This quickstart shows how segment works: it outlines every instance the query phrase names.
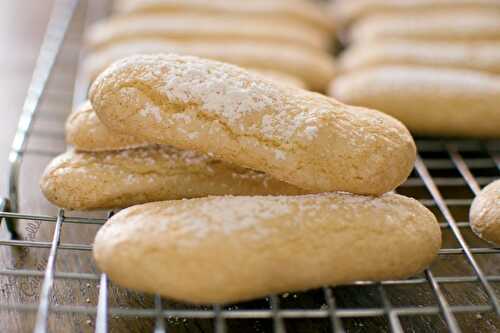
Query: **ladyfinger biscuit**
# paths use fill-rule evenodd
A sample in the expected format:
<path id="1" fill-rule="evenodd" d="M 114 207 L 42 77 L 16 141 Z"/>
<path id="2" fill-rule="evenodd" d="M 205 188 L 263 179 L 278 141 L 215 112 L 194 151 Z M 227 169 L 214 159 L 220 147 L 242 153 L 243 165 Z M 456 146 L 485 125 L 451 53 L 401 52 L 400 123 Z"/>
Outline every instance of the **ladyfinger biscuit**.
<path id="1" fill-rule="evenodd" d="M 112 17 L 97 23 L 90 27 L 87 37 L 87 44 L 91 49 L 95 49 L 110 45 L 114 43 L 147 38 L 159 38 L 177 41 L 191 42 L 217 40 L 222 41 L 240 40 L 245 41 L 264 41 L 277 43 L 277 45 L 299 45 L 319 49 L 326 49 L 331 41 L 328 34 L 306 26 L 299 26 L 279 21 L 266 20 L 257 17 L 237 16 L 227 16 L 221 17 L 208 15 L 188 13 L 184 14 L 150 14 Z"/>
<path id="2" fill-rule="evenodd" d="M 122 15 L 126 14 L 147 13 L 176 13 L 181 12 L 211 14 L 211 15 L 224 14 L 229 16 L 234 15 L 240 15 L 260 17 L 272 20 L 276 19 L 281 20 L 288 21 L 292 24 L 304 24 L 324 30 L 333 31 L 334 27 L 333 21 L 325 13 L 323 6 L 306 1 L 289 0 L 285 1 L 255 0 L 249 1 L 245 0 L 241 1 L 235 0 L 160 0 L 127 0 L 116 3 L 115 10 Z"/>
<path id="3" fill-rule="evenodd" d="M 137 40 L 114 43 L 107 47 L 91 52 L 85 62 L 85 71 L 92 81 L 106 68 L 114 62 L 122 58 L 136 54 L 173 53 L 197 56 L 234 64 L 246 68 L 284 73 L 302 79 L 312 90 L 324 91 L 328 84 L 335 74 L 335 64 L 333 58 L 325 52 L 316 51 L 309 48 L 286 45 L 281 45 L 277 47 L 276 43 L 259 41 L 231 41 L 189 42 L 169 41 L 158 39 L 150 39 L 146 40 Z"/>
<path id="4" fill-rule="evenodd" d="M 386 66 L 354 72 L 340 76 L 331 84 L 330 95 L 346 103 L 367 107 L 375 108 L 399 119 L 415 134 L 445 136 L 474 137 L 500 137 L 500 111 L 499 107 L 500 95 L 500 77 L 490 74 L 467 70 L 412 67 Z"/>
<path id="5" fill-rule="evenodd" d="M 339 67 L 341 72 L 345 73 L 357 70 L 386 65 L 437 67 L 469 69 L 482 71 L 491 73 L 500 74 L 500 42 L 435 42 L 400 40 L 390 40 L 386 41 L 369 41 L 352 44 L 342 55 L 339 62 Z"/>
<path id="6" fill-rule="evenodd" d="M 90 90 L 91 102 L 101 121 L 111 129 L 125 134 L 130 133 L 160 144 L 170 144 L 179 148 L 214 154 L 218 159 L 267 173 L 279 179 L 310 191 L 318 192 L 338 190 L 361 194 L 381 194 L 393 189 L 406 179 L 412 168 L 416 154 L 413 139 L 405 127 L 398 121 L 377 111 L 344 105 L 326 96 L 277 84 L 235 66 L 199 58 L 171 55 L 135 56 L 118 61 L 97 78 Z"/>
<path id="7" fill-rule="evenodd" d="M 384 14 L 372 15 L 358 22 L 351 27 L 350 38 L 353 42 L 372 40 L 383 41 L 390 39 L 409 39 L 435 41 L 471 42 L 478 41 L 500 41 L 500 12 L 485 10 L 476 10 L 474 11 L 437 11 L 423 15 L 413 14 Z"/>
<path id="8" fill-rule="evenodd" d="M 89 101 L 86 101 L 71 113 L 66 122 L 65 128 L 66 134 L 66 142 L 78 151 L 83 152 L 113 151 L 154 145 L 154 143 L 146 139 L 136 137 L 132 135 L 118 133 L 110 130 L 99 120 Z M 282 84 L 299 86 L 301 81 L 293 82 L 293 79 L 286 76 L 281 76 L 280 73 L 266 72 L 262 74 Z M 289 82 L 285 82 L 288 78 Z"/>
<path id="9" fill-rule="evenodd" d="M 70 151 L 55 158 L 46 169 L 41 181 L 41 189 L 46 198 L 56 206 L 70 209 L 83 210 L 121 208 L 147 202 L 230 194 L 237 195 L 258 195 L 281 194 L 291 195 L 302 194 L 306 192 L 293 186 L 276 180 L 264 174 L 218 161 L 208 156 L 192 152 L 182 151 L 166 146 L 149 146 L 147 147 L 111 152 L 87 153 Z"/>
<path id="10" fill-rule="evenodd" d="M 89 101 L 87 101 L 70 114 L 66 122 L 66 139 L 67 143 L 73 146 L 77 151 L 105 151 L 120 150 L 144 146 L 152 144 L 146 140 L 129 135 L 112 132 L 106 127 L 102 123 L 97 117 Z"/>
<path id="11" fill-rule="evenodd" d="M 276 293 L 301 291 L 328 285 L 343 285 L 359 280 L 375 281 L 407 278 L 425 269 L 435 259 L 441 244 L 440 227 L 432 213 L 416 201 L 396 194 L 386 194 L 378 198 L 358 196 L 345 193 L 326 194 L 290 197 L 213 197 L 189 200 L 151 203 L 129 208 L 112 217 L 99 231 L 95 239 L 93 253 L 98 266 L 104 272 L 117 284 L 129 288 L 161 295 L 170 298 L 191 303 L 204 304 L 219 303 L 224 304 L 262 297 Z"/>
<path id="12" fill-rule="evenodd" d="M 398 15 L 412 13 L 422 15 L 432 14 L 438 11 L 445 11 L 449 12 L 456 11 L 463 11 L 486 10 L 500 12 L 500 2 L 497 0 L 414 0 L 410 1 L 392 0 L 339 0 L 334 3 L 333 10 L 335 15 L 341 24 L 345 25 L 372 15 L 381 13 Z"/>
<path id="13" fill-rule="evenodd" d="M 500 180 L 497 180 L 485 187 L 475 199 L 471 207 L 470 214 L 470 222 L 472 230 L 480 237 L 487 241 L 500 245 Z"/>
<path id="14" fill-rule="evenodd" d="M 66 137 L 66 142 L 78 151 L 85 152 L 114 151 L 147 146 L 155 144 L 147 140 L 130 135 L 117 133 L 110 130 L 99 120 L 89 101 L 86 101 L 71 113 L 67 120 L 65 125 Z M 302 88 L 302 82 L 284 74 L 271 71 L 254 71 L 278 83 Z"/>

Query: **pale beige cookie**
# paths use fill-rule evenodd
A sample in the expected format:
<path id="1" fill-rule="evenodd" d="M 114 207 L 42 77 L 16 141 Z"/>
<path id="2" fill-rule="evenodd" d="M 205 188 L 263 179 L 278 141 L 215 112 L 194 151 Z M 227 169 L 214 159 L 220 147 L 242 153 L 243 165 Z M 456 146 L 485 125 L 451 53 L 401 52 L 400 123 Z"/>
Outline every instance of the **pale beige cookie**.
<path id="1" fill-rule="evenodd" d="M 214 41 L 184 42 L 155 39 L 115 42 L 107 47 L 90 52 L 84 64 L 87 75 L 93 80 L 106 68 L 112 63 L 122 58 L 136 54 L 173 53 L 197 56 L 234 64 L 242 67 L 288 74 L 301 79 L 306 83 L 308 88 L 320 91 L 324 91 L 328 84 L 335 74 L 335 65 L 333 57 L 325 52 L 313 50 L 309 48 L 286 45 L 277 46 L 276 43 L 260 41 Z"/>
<path id="2" fill-rule="evenodd" d="M 94 257 L 99 268 L 116 283 L 124 287 L 151 293 L 186 302 L 202 304 L 237 302 L 262 297 L 276 293 L 301 291 L 328 285 L 341 285 L 360 280 L 376 281 L 408 278 L 424 270 L 435 258 L 441 245 L 441 229 L 432 213 L 415 200 L 394 194 L 386 194 L 378 198 L 358 196 L 345 193 L 331 193 L 318 195 L 287 197 L 212 197 L 200 199 L 152 203 L 129 208 L 112 217 L 99 231 L 94 242 Z"/>
<path id="3" fill-rule="evenodd" d="M 336 0 L 332 8 L 336 18 L 344 25 L 358 20 L 374 14 L 378 14 L 382 13 L 387 14 L 402 15 L 410 13 L 422 15 L 432 14 L 438 11 L 444 12 L 461 11 L 487 10 L 500 12 L 500 2 L 497 0 L 413 0 L 409 1 L 393 0 Z"/>
<path id="4" fill-rule="evenodd" d="M 112 132 L 102 124 L 93 110 L 90 102 L 84 102 L 81 106 L 71 113 L 66 122 L 66 141 L 76 149 L 80 151 L 104 151 L 119 150 L 144 146 L 152 144 L 147 140 L 128 135 Z"/>
<path id="5" fill-rule="evenodd" d="M 409 13 L 407 14 L 382 14 L 372 15 L 358 22 L 351 27 L 350 35 L 350 39 L 356 42 L 361 41 L 374 40 L 385 41 L 389 39 L 409 39 L 435 41 L 460 41 L 464 42 L 483 41 L 500 41 L 500 12 L 496 11 L 483 10 L 463 11 L 438 11 L 422 15 Z"/>
<path id="6" fill-rule="evenodd" d="M 477 197 L 473 201 L 470 212 L 470 222 L 472 230 L 480 237 L 489 242 L 500 245 L 500 180 L 498 180 L 485 187 Z"/>
<path id="7" fill-rule="evenodd" d="M 216 15 L 216 14 L 253 16 L 273 20 L 277 19 L 285 21 L 291 24 L 304 24 L 315 27 L 322 30 L 333 31 L 334 27 L 333 21 L 325 14 L 324 8 L 321 4 L 308 1 L 289 0 L 283 1 L 259 0 L 229 0 L 127 0 L 117 2 L 115 6 L 115 11 L 121 15 L 127 14 L 146 13 L 150 14 L 163 13 L 176 13 L 180 12 L 209 14 Z"/>
<path id="8" fill-rule="evenodd" d="M 436 67 L 470 69 L 493 73 L 500 74 L 500 42 L 432 42 L 409 40 L 390 40 L 386 41 L 368 41 L 353 44 L 342 53 L 339 63 L 339 68 L 341 72 L 346 73 L 352 71 L 386 65 L 391 65 Z"/>
<path id="9" fill-rule="evenodd" d="M 306 85 L 304 81 L 292 75 L 285 73 L 273 70 L 261 69 L 257 69 L 249 68 L 248 70 L 262 76 L 275 82 L 275 83 L 284 85 L 284 86 L 297 88 L 306 89 Z"/>
<path id="10" fill-rule="evenodd" d="M 218 161 L 205 155 L 187 151 L 182 151 L 166 146 L 150 146 L 146 147 L 112 152 L 87 153 L 70 151 L 54 159 L 46 169 L 41 181 L 41 189 L 46 198 L 56 206 L 70 209 L 83 210 L 121 208 L 147 202 L 200 197 L 211 195 L 257 195 L 280 194 L 291 195 L 302 194 L 306 192 L 293 186 L 276 180 L 267 175 Z"/>
<path id="11" fill-rule="evenodd" d="M 177 14 L 150 14 L 127 16 L 117 16 L 105 19 L 91 26 L 87 34 L 87 43 L 90 48 L 95 49 L 114 44 L 112 43 L 149 38 L 161 38 L 175 41 L 196 42 L 216 40 L 221 41 L 239 40 L 244 41 L 264 41 L 276 43 L 277 47 L 284 45 L 298 45 L 318 49 L 324 49 L 329 46 L 331 36 L 327 33 L 305 26 L 299 26 L 280 21 L 262 19 L 257 17 L 237 16 L 227 16 L 221 17 L 204 14 Z"/>
<path id="12" fill-rule="evenodd" d="M 332 82 L 330 94 L 334 97 L 345 103 L 378 109 L 401 120 L 413 133 L 424 135 L 470 137 L 500 137 L 500 114 L 499 110 L 500 92 L 500 80 L 499 76 L 470 70 L 440 69 L 421 67 L 383 66 L 342 75 Z"/>
<path id="13" fill-rule="evenodd" d="M 218 159 L 267 173 L 279 179 L 311 191 L 319 192 L 340 190 L 359 194 L 382 194 L 395 188 L 406 179 L 412 168 L 416 155 L 413 139 L 405 127 L 395 119 L 373 110 L 348 106 L 322 95 L 279 85 L 235 66 L 194 57 L 170 55 L 135 56 L 121 60 L 106 70 L 93 84 L 90 93 L 91 102 L 101 121 L 111 129 L 125 134 L 130 133 L 157 143 L 170 144 L 181 149 L 190 149 L 206 153 L 213 153 Z"/>

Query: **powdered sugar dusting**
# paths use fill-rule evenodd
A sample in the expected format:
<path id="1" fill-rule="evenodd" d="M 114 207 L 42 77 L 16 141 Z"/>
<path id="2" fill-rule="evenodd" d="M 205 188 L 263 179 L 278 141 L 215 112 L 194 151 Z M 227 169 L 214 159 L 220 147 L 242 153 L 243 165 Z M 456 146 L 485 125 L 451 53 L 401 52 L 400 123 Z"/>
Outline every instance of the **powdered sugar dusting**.
<path id="1" fill-rule="evenodd" d="M 241 182 L 247 183 L 251 186 L 261 186 L 268 189 L 269 183 L 273 178 L 267 174 L 218 161 L 212 156 L 188 150 L 182 150 L 166 145 L 153 145 L 145 147 L 106 152 L 80 152 L 70 151 L 56 158 L 51 164 L 54 175 L 63 177 L 77 174 L 89 178 L 97 179 L 95 176 L 96 172 L 106 171 L 114 175 L 125 184 L 138 184 L 142 181 L 152 182 L 159 177 L 165 177 L 169 175 L 182 175 L 182 177 L 189 177 L 193 175 L 220 176 L 223 172 L 228 172 L 230 179 L 227 184 L 217 183 L 218 188 L 226 187 L 229 194 Z"/>
<path id="2" fill-rule="evenodd" d="M 275 153 L 275 158 L 278 160 L 285 160 L 286 158 L 286 153 L 281 150 L 276 150 Z"/>
<path id="3" fill-rule="evenodd" d="M 195 132 L 191 132 L 193 133 L 190 133 L 187 135 L 189 139 L 193 140 L 199 137 L 199 134 Z"/>
<path id="4" fill-rule="evenodd" d="M 134 56 L 124 59 L 117 63 L 112 67 L 143 68 L 138 78 L 150 85 L 153 80 L 155 91 L 166 97 L 170 103 L 183 105 L 191 111 L 195 110 L 200 114 L 208 114 L 216 117 L 222 123 L 230 127 L 231 131 L 248 135 L 255 135 L 278 142 L 285 142 L 295 137 L 301 140 L 312 140 L 317 134 L 322 123 L 319 119 L 322 115 L 332 112 L 331 104 L 325 99 L 320 102 L 307 98 L 299 98 L 300 102 L 294 102 L 288 87 L 283 87 L 271 81 L 233 65 L 193 57 L 165 54 Z M 186 111 L 169 113 L 169 119 L 187 122 L 191 120 Z M 143 114 L 157 113 L 155 109 L 146 104 Z M 301 90 L 296 90 L 298 96 L 306 93 Z M 192 109 L 193 105 L 200 106 Z"/>
<path id="5" fill-rule="evenodd" d="M 500 221 L 500 179 L 491 183 L 487 186 L 477 195 L 472 204 L 470 214 L 471 227 L 479 236 L 484 237 L 488 241 L 498 243 L 497 236 L 494 236 L 494 231 L 498 229 L 498 224 Z"/>
<path id="6" fill-rule="evenodd" d="M 232 69 L 230 65 L 209 66 L 203 61 L 190 61 L 188 60 L 180 65 L 169 66 L 169 71 L 164 83 L 163 92 L 172 102 L 191 103 L 194 101 L 210 112 L 219 113 L 228 119 L 235 121 L 239 119 L 243 114 L 251 112 L 261 112 L 272 106 L 273 100 L 267 96 L 271 88 L 268 84 L 257 82 L 245 82 L 245 80 L 234 80 L 231 74 Z"/>
<path id="7" fill-rule="evenodd" d="M 305 128 L 305 136 L 309 139 L 311 140 L 312 139 L 316 136 L 318 131 L 317 127 L 309 126 Z"/>
<path id="8" fill-rule="evenodd" d="M 137 180 L 135 176 L 131 174 L 130 173 L 127 177 L 127 181 L 128 183 L 132 183 L 136 181 Z"/>
<path id="9" fill-rule="evenodd" d="M 161 122 L 162 120 L 161 111 L 159 107 L 149 102 L 145 102 L 144 104 L 144 108 L 139 112 L 140 115 L 146 117 L 152 115 L 156 122 Z"/>
<path id="10" fill-rule="evenodd" d="M 165 217 L 161 219 L 159 227 L 163 232 L 168 232 L 171 228 L 177 230 L 181 229 L 183 233 L 191 235 L 187 240 L 186 245 L 194 245 L 200 240 L 214 233 L 230 236 L 232 233 L 248 230 L 249 237 L 256 238 L 267 237 L 273 230 L 265 227 L 265 222 L 291 213 L 291 207 L 284 201 L 279 201 L 275 202 L 271 205 L 262 200 L 254 200 L 249 197 L 231 197 L 235 206 L 228 207 L 228 197 L 214 197 L 209 200 L 202 201 L 197 205 L 195 210 L 193 210 L 189 200 L 185 200 L 178 205 L 162 210 Z M 231 207 L 238 207 L 236 210 Z"/>
<path id="11" fill-rule="evenodd" d="M 397 224 L 409 218 L 414 212 L 413 208 L 401 209 L 405 204 L 397 195 L 389 193 L 377 198 L 338 192 L 331 193 L 297 196 L 247 197 L 241 196 L 211 197 L 203 199 L 186 200 L 156 204 L 149 209 L 142 210 L 141 218 L 136 223 L 141 229 L 150 221 L 155 232 L 170 233 L 175 233 L 175 238 L 178 245 L 195 246 L 202 242 L 208 242 L 221 236 L 225 238 L 237 233 L 239 237 L 245 237 L 256 240 L 272 236 L 275 232 L 280 232 L 285 228 L 302 228 L 306 225 L 317 224 L 330 224 L 333 220 L 338 225 L 356 223 L 355 221 L 363 221 L 369 209 L 384 213 L 377 214 L 377 219 L 384 219 L 384 223 Z M 343 217 L 342 221 L 336 218 L 336 214 Z"/>

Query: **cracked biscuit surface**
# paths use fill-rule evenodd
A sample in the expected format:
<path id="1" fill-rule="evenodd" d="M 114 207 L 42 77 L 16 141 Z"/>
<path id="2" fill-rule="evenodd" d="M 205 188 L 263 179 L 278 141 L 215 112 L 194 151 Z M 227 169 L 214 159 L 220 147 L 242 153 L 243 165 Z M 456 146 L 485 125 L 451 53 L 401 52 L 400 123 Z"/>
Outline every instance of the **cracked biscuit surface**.
<path id="1" fill-rule="evenodd" d="M 294 195 L 306 193 L 294 186 L 278 181 L 267 175 L 218 161 L 208 156 L 188 151 L 180 151 L 170 146 L 154 146 L 110 152 L 81 152 L 69 151 L 57 157 L 48 165 L 40 182 L 42 192 L 48 200 L 57 206 L 70 209 L 83 210 L 121 208 L 152 201 L 170 200 L 218 195 L 269 195 L 273 194 Z"/>
<path id="2" fill-rule="evenodd" d="M 154 143 L 146 139 L 142 139 L 131 135 L 113 132 L 100 121 L 92 107 L 90 102 L 86 101 L 76 108 L 70 115 L 66 121 L 65 127 L 66 137 L 66 142 L 74 147 L 76 150 L 85 152 L 110 151 L 127 149 L 146 146 Z M 276 83 L 303 88 L 303 82 L 295 78 L 282 73 L 278 73 L 273 71 L 264 71 L 253 71 L 258 74 L 262 75 L 269 79 L 274 80 Z"/>
<path id="3" fill-rule="evenodd" d="M 416 153 L 414 141 L 406 128 L 395 119 L 377 111 L 345 105 L 325 96 L 300 89 L 284 87 L 235 66 L 198 58 L 171 54 L 166 55 L 134 56 L 118 61 L 99 76 L 91 87 L 90 96 L 93 108 L 106 126 L 117 132 L 133 134 L 160 144 L 170 144 L 178 148 L 214 154 L 216 158 L 245 167 L 265 172 L 274 177 L 310 191 L 321 192 L 338 190 L 361 194 L 382 194 L 395 188 L 406 179 L 412 168 Z"/>
<path id="4" fill-rule="evenodd" d="M 131 207 L 112 217 L 99 231 L 94 242 L 94 257 L 99 268 L 119 285 L 136 290 L 153 293 L 185 302 L 205 304 L 219 303 L 226 304 L 284 292 L 294 292 L 330 285 L 341 285 L 360 280 L 373 281 L 400 279 L 415 275 L 427 267 L 436 256 L 441 244 L 441 233 L 439 225 L 431 212 L 415 200 L 391 193 L 375 198 L 342 193 L 284 197 L 211 197 L 199 199 L 152 203 Z"/>

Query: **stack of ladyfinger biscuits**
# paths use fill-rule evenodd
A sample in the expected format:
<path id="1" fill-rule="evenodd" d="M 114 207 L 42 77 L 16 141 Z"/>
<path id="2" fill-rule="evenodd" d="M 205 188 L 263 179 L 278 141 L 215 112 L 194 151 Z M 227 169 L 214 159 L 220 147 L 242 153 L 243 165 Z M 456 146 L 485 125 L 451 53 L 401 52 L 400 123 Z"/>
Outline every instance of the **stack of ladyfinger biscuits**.
<path id="1" fill-rule="evenodd" d="M 91 26 L 87 34 L 87 54 L 83 66 L 83 74 L 90 83 L 112 62 L 134 54 L 167 53 L 197 55 L 239 65 L 284 85 L 324 91 L 333 74 L 334 60 L 327 50 L 333 39 L 334 26 L 321 6 L 305 0 L 258 0 L 250 2 L 243 0 L 155 0 L 147 1 L 123 0 L 116 2 L 113 16 Z M 154 145 L 147 140 L 129 135 L 117 135 L 102 125 L 89 102 L 85 102 L 72 113 L 66 123 L 66 140 L 74 149 L 53 162 L 47 174 L 60 173 L 62 169 L 69 170 L 64 177 L 64 187 L 54 181 L 46 183 L 46 196 L 59 206 L 75 209 L 100 209 L 126 206 L 151 201 L 224 194 L 243 195 L 276 194 L 302 194 L 307 192 L 258 172 L 216 160 L 209 155 L 183 151 L 167 146 Z M 116 179 L 116 181 L 101 182 L 100 178 Z M 89 184 L 77 192 L 82 182 Z"/>
<path id="2" fill-rule="evenodd" d="M 281 0 L 233 0 L 124 0 L 115 2 L 114 15 L 92 26 L 87 36 L 89 55 L 84 65 L 87 78 L 91 81 L 110 64 L 121 58 L 135 54 L 170 53 L 193 55 L 235 64 L 245 68 L 255 70 L 279 81 L 317 91 L 325 91 L 334 73 L 334 63 L 329 51 L 333 40 L 335 26 L 322 6 L 306 0 L 285 1 Z"/>
<path id="3" fill-rule="evenodd" d="M 491 0 L 338 0 L 332 8 L 344 30 L 344 38 L 349 45 L 346 51 L 341 55 L 339 67 L 340 75 L 331 83 L 330 94 L 344 102 L 378 109 L 398 118 L 417 135 L 499 138 L 500 131 L 500 1 Z"/>
<path id="4" fill-rule="evenodd" d="M 415 156 L 415 146 L 410 134 L 400 122 L 380 112 L 342 104 L 326 96 L 281 84 L 236 66 L 195 57 L 166 54 L 133 56 L 116 62 L 97 78 L 90 91 L 90 103 L 70 118 L 68 131 L 78 136 L 71 124 L 72 117 L 82 117 L 79 140 L 87 148 L 140 144 L 140 148 L 89 153 L 70 152 L 53 160 L 42 180 L 42 189 L 48 199 L 60 206 L 73 208 L 124 207 L 143 202 L 157 201 L 127 208 L 114 216 L 100 230 L 94 243 L 94 255 L 100 269 L 119 285 L 194 303 L 225 303 L 251 299 L 273 293 L 304 290 L 321 286 L 343 284 L 358 280 L 375 280 L 404 278 L 420 272 L 435 258 L 441 243 L 440 228 L 433 214 L 415 200 L 388 192 L 403 182 L 411 171 Z"/>
<path id="5" fill-rule="evenodd" d="M 95 239 L 94 254 L 98 267 L 115 282 L 125 287 L 155 293 L 181 301 L 200 304 L 237 302 L 282 292 L 305 290 L 322 286 L 344 284 L 359 280 L 404 279 L 425 269 L 435 257 L 441 245 L 440 227 L 432 213 L 416 201 L 390 192 L 407 179 L 412 169 L 416 154 L 414 141 L 405 126 L 392 117 L 370 109 L 345 105 L 329 97 L 303 89 L 255 71 L 269 68 L 245 64 L 224 57 L 227 46 L 237 43 L 274 43 L 277 52 L 281 47 L 311 50 L 320 46 L 312 38 L 296 39 L 288 25 L 321 32 L 329 26 L 311 4 L 302 0 L 224 1 L 121 0 L 115 7 L 126 18 L 94 34 L 94 39 L 113 36 L 112 40 L 96 42 L 98 52 L 116 52 L 118 61 L 103 70 L 114 58 L 102 62 L 89 93 L 89 101 L 69 116 L 66 126 L 67 140 L 75 149 L 55 158 L 43 174 L 41 188 L 47 199 L 59 207 L 82 210 L 110 208 L 126 208 L 115 215 L 101 228 Z M 182 44 L 187 49 L 155 49 L 123 58 L 127 53 L 110 49 L 121 43 L 139 43 L 141 38 L 153 36 L 159 30 L 175 37 L 159 37 L 154 43 Z M 298 76 L 310 89 L 320 89 L 319 69 L 311 63 L 304 76 L 274 68 L 270 70 Z M 219 42 L 219 56 L 200 55 L 226 62 L 185 55 L 201 45 L 215 45 Z M 176 15 L 187 18 L 183 27 L 163 25 L 163 21 L 174 22 Z M 239 14 L 238 24 L 220 27 L 220 22 L 227 22 Z M 269 52 L 277 57 L 270 61 L 288 68 L 285 59 Z M 264 22 L 274 22 L 272 35 L 261 37 L 268 29 Z M 156 20 L 158 14 L 169 18 Z"/>

